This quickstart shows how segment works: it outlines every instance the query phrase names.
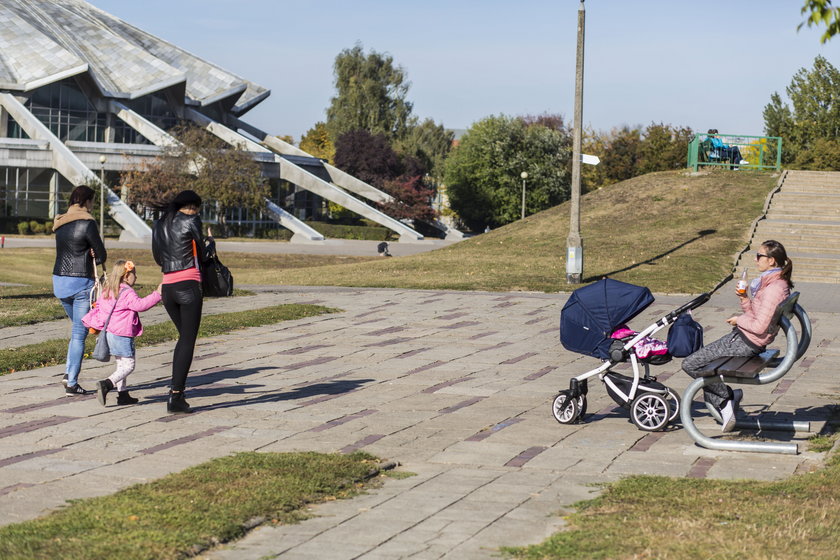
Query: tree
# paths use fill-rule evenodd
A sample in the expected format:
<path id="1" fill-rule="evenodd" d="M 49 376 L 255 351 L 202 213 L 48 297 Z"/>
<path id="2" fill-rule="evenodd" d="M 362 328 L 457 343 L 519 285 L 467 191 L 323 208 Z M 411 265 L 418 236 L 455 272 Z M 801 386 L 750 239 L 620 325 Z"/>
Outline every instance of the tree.
<path id="1" fill-rule="evenodd" d="M 335 147 L 334 143 L 331 139 L 324 122 L 318 122 L 302 136 L 299 147 L 306 152 L 313 156 L 326 160 L 330 163 L 334 163 L 335 151 Z"/>
<path id="2" fill-rule="evenodd" d="M 617 182 L 632 178 L 638 174 L 637 167 L 641 137 L 640 127 L 631 128 L 625 124 L 622 128 L 611 131 L 604 159 L 601 164 L 604 168 L 604 175 L 612 182 Z"/>
<path id="3" fill-rule="evenodd" d="M 436 219 L 436 214 L 430 203 L 435 191 L 428 187 L 423 181 L 423 177 L 416 175 L 412 176 L 404 175 L 395 180 L 386 181 L 383 187 L 386 192 L 393 196 L 395 200 L 381 204 L 381 209 L 388 215 L 397 219 L 417 220 L 428 222 Z"/>
<path id="4" fill-rule="evenodd" d="M 686 127 L 673 127 L 669 125 L 652 123 L 644 131 L 638 149 L 638 155 L 637 168 L 634 175 L 639 175 L 659 171 L 682 168 L 686 166 L 688 145 L 693 131 Z"/>
<path id="5" fill-rule="evenodd" d="M 385 181 L 395 179 L 403 173 L 402 165 L 398 154 L 392 149 L 383 133 L 373 134 L 361 128 L 343 133 L 336 142 L 335 162 L 338 168 L 377 188 L 381 188 Z"/>
<path id="6" fill-rule="evenodd" d="M 522 171 L 529 173 L 526 183 L 526 213 L 534 213 L 558 204 L 569 197 L 569 173 L 570 141 L 568 134 L 539 124 L 528 125 L 524 119 L 501 115 L 486 118 L 472 125 L 445 161 L 445 181 L 451 207 L 472 231 L 481 231 L 488 225 L 496 227 L 519 219 L 521 213 Z"/>
<path id="7" fill-rule="evenodd" d="M 801 68 L 793 77 L 790 85 L 785 89 L 792 106 L 788 106 L 775 91 L 770 102 L 764 109 L 765 133 L 769 136 L 781 136 L 783 140 L 783 161 L 787 163 L 798 161 L 810 161 L 811 156 L 806 153 L 818 148 L 826 148 L 824 144 L 817 146 L 816 142 L 820 139 L 835 139 L 840 137 L 840 72 L 822 56 L 816 56 L 813 69 Z"/>
<path id="8" fill-rule="evenodd" d="M 836 34 L 840 33 L 840 7 L 832 7 L 832 0 L 805 0 L 803 7 L 801 9 L 801 14 L 807 16 L 805 21 L 801 22 L 797 28 L 797 30 L 801 29 L 803 25 L 807 25 L 808 27 L 826 25 L 826 30 L 820 39 L 820 43 L 825 43 L 831 39 Z"/>
<path id="9" fill-rule="evenodd" d="M 242 146 L 230 147 L 203 129 L 192 126 L 180 126 L 170 131 L 179 141 L 178 145 L 165 149 L 163 154 L 139 172 L 128 172 L 121 176 L 121 188 L 128 188 L 130 203 L 152 208 L 163 206 L 180 190 L 191 189 L 197 192 L 207 201 L 215 204 L 221 236 L 227 233 L 226 215 L 229 210 L 236 207 L 255 209 L 263 207 L 265 198 L 268 194 L 268 184 L 262 175 L 260 166 Z"/>
<path id="10" fill-rule="evenodd" d="M 438 180 L 442 179 L 444 171 L 443 163 L 450 152 L 454 135 L 451 131 L 447 131 L 442 124 L 437 126 L 432 119 L 427 119 L 418 125 L 409 127 L 406 136 L 395 143 L 395 150 L 403 156 L 410 156 L 418 159 L 426 169 L 428 173 Z"/>
<path id="11" fill-rule="evenodd" d="M 410 85 L 403 67 L 395 66 L 392 56 L 371 51 L 366 56 L 360 43 L 350 49 L 345 49 L 335 58 L 334 69 L 336 93 L 328 109 L 326 127 L 335 142 L 342 134 L 352 130 L 362 129 L 374 134 L 383 134 L 390 140 L 402 138 L 412 123 L 412 104 L 405 99 Z"/>

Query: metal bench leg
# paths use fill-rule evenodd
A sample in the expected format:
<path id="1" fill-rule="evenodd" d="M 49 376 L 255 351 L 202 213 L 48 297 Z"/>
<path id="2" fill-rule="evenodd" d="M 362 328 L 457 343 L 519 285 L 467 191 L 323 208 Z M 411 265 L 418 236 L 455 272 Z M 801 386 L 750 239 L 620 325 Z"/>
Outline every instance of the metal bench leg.
<path id="1" fill-rule="evenodd" d="M 681 420 L 684 428 L 697 444 L 703 447 L 714 450 L 728 450 L 767 453 L 798 454 L 798 445 L 794 443 L 784 443 L 741 441 L 710 438 L 702 434 L 695 425 L 691 413 L 695 395 L 709 382 L 716 381 L 714 377 L 697 378 L 687 387 L 683 394 L 680 413 Z"/>

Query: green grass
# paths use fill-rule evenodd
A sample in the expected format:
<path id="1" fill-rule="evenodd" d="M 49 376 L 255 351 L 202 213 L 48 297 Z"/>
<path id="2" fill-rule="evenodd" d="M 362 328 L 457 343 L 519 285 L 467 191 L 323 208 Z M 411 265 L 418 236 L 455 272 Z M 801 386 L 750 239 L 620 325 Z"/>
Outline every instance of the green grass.
<path id="1" fill-rule="evenodd" d="M 503 549 L 506 553 L 517 558 L 546 560 L 553 559 L 742 559 L 800 558 L 819 559 L 836 559 L 840 548 L 840 517 L 837 513 L 840 502 L 840 461 L 836 456 L 827 467 L 817 472 L 795 476 L 777 482 L 680 479 L 652 476 L 633 476 L 612 484 L 596 499 L 574 505 L 579 510 L 567 517 L 568 530 L 557 533 L 539 545 Z"/>
<path id="2" fill-rule="evenodd" d="M 106 558 L 125 560 L 162 560 L 187 558 L 217 543 L 239 538 L 252 526 L 263 520 L 270 523 L 293 523 L 308 517 L 302 508 L 309 504 L 332 499 L 351 497 L 362 489 L 362 483 L 375 469 L 377 461 L 374 457 L 360 452 L 348 455 L 311 453 L 259 453 L 249 452 L 216 459 L 150 483 L 133 486 L 108 496 L 74 501 L 67 507 L 35 520 L 0 528 L 0 558 L 7 560 L 99 560 Z"/>
<path id="3" fill-rule="evenodd" d="M 208 337 L 224 334 L 230 331 L 341 311 L 340 310 L 317 305 L 299 304 L 286 304 L 259 309 L 203 316 L 198 337 Z M 56 365 L 65 361 L 67 349 L 67 339 L 54 339 L 16 348 L 0 349 L 0 376 L 16 371 Z M 177 330 L 171 321 L 144 327 L 144 334 L 135 340 L 138 348 L 177 339 Z M 85 356 L 89 356 L 95 343 L 95 336 L 87 336 Z"/>
<path id="4" fill-rule="evenodd" d="M 745 246 L 750 223 L 760 215 L 766 196 L 776 185 L 777 177 L 771 173 L 713 170 L 695 175 L 677 171 L 648 174 L 586 194 L 581 201 L 581 230 L 584 246 L 584 281 L 589 282 L 605 276 L 641 285 L 661 293 L 699 293 L 712 287 L 732 270 L 735 254 Z M 221 254 L 222 260 L 231 270 L 238 285 L 255 284 L 320 285 L 432 289 L 557 292 L 572 289 L 565 281 L 565 257 L 570 211 L 568 202 L 490 232 L 441 249 L 412 256 L 390 258 L 305 255 Z M 54 253 L 53 249 L 17 249 L 0 252 L 0 281 L 40 284 L 49 281 Z M 160 276 L 148 250 L 113 250 L 108 258 L 130 258 L 138 264 L 139 283 L 158 283 Z"/>
<path id="5" fill-rule="evenodd" d="M 585 195 L 581 202 L 581 229 L 584 246 L 584 275 L 586 283 L 605 276 L 649 287 L 654 292 L 697 293 L 709 289 L 732 270 L 735 254 L 745 246 L 749 226 L 761 212 L 765 198 L 775 186 L 777 177 L 768 173 L 719 171 L 692 176 L 681 171 L 654 173 L 628 180 Z M 565 203 L 490 232 L 438 250 L 417 255 L 361 263 L 281 270 L 276 273 L 250 272 L 247 283 L 269 283 L 438 289 L 507 291 L 514 290 L 550 292 L 571 290 L 565 280 L 566 239 L 569 232 L 569 203 Z"/>

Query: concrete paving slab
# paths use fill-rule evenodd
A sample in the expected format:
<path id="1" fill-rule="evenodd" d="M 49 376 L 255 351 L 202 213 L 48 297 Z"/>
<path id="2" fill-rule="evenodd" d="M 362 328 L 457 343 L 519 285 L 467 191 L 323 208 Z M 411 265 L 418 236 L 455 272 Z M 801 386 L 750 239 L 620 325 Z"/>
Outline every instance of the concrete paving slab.
<path id="1" fill-rule="evenodd" d="M 331 502 L 310 508 L 317 517 L 296 525 L 259 528 L 237 543 L 203 555 L 207 558 L 493 558 L 499 546 L 538 542 L 563 525 L 562 517 L 577 501 L 597 495 L 598 484 L 632 474 L 775 480 L 817 468 L 824 454 L 809 452 L 793 456 L 716 452 L 696 447 L 679 425 L 656 434 L 639 431 L 597 382 L 590 384 L 589 415 L 583 424 L 560 425 L 551 417 L 550 402 L 571 377 L 598 366 L 596 360 L 567 352 L 557 342 L 557 318 L 566 298 L 564 294 L 491 293 L 343 288 L 255 287 L 256 296 L 208 301 L 207 313 L 283 303 L 316 301 L 343 311 L 327 317 L 316 317 L 200 340 L 187 395 L 197 414 L 176 418 L 165 414 L 165 396 L 173 344 L 141 349 L 130 381 L 140 405 L 101 407 L 94 398 L 60 398 L 62 365 L 0 377 L 0 500 L 0 524 L 30 519 L 74 499 L 108 492 L 175 472 L 214 457 L 245 450 L 349 452 L 358 448 L 401 463 L 401 469 L 418 474 L 402 480 L 386 479 L 383 486 L 353 500 Z M 773 385 L 745 388 L 744 411 L 750 415 L 807 418 L 818 428 L 835 412 L 840 384 L 833 372 L 840 352 L 840 300 L 820 286 L 797 286 L 816 303 L 809 311 L 814 326 L 814 344 L 788 377 Z M 695 313 L 711 340 L 735 307 L 731 299 L 718 295 Z M 41 329 L 23 328 L 0 331 L 0 345 L 47 339 L 68 331 L 66 320 Z M 691 298 L 665 294 L 637 319 L 641 326 Z M 676 361 L 651 371 L 680 393 L 689 383 Z M 113 365 L 85 362 L 81 377 L 83 386 L 109 374 Z M 698 427 L 719 438 L 718 428 L 697 403 Z M 155 320 L 167 320 L 159 309 Z"/>

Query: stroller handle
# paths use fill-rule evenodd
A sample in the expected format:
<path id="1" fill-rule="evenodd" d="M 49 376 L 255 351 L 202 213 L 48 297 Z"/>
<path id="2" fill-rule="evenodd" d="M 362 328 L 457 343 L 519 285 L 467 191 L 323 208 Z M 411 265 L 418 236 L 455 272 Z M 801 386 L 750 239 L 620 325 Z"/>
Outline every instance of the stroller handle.
<path id="1" fill-rule="evenodd" d="M 730 274 L 723 279 L 710 291 L 700 295 L 676 309 L 668 314 L 668 319 L 674 319 L 685 312 L 699 307 L 706 303 L 717 290 L 733 279 L 733 274 Z"/>

